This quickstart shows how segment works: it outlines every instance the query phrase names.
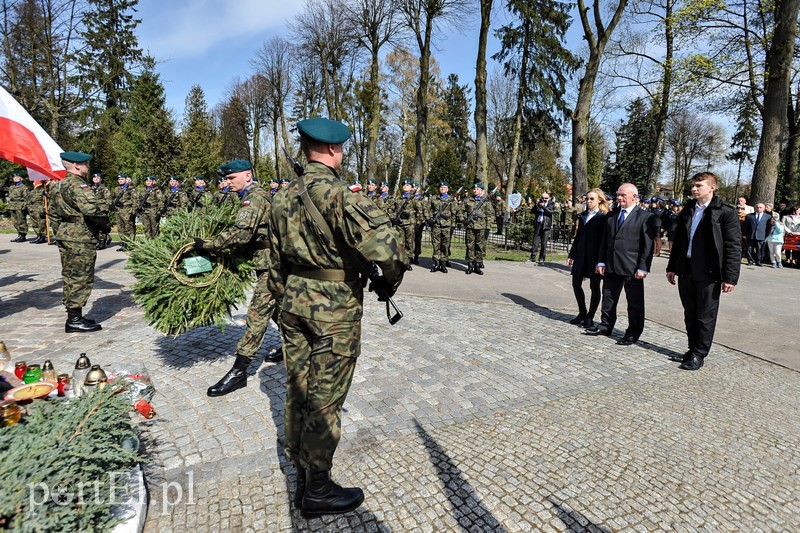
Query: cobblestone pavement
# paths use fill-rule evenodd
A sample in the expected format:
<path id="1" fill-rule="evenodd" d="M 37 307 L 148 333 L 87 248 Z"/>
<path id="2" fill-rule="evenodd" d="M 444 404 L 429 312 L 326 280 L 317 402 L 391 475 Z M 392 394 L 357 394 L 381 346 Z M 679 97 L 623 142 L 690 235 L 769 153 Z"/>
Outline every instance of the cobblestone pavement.
<path id="1" fill-rule="evenodd" d="M 229 369 L 234 345 L 243 331 L 244 306 L 224 331 L 203 327 L 176 338 L 163 336 L 143 324 L 143 312 L 130 301 L 131 275 L 124 270 L 125 255 L 108 250 L 100 252 L 96 285 L 87 315 L 102 322 L 104 330 L 92 335 L 64 334 L 57 251 L 42 245 L 25 254 L 0 243 L 0 334 L 15 358 L 52 359 L 57 369 L 68 369 L 81 351 L 108 369 L 123 362 L 147 365 L 157 387 L 155 420 L 139 422 L 151 461 L 146 470 L 150 501 L 146 531 L 340 531 L 800 531 L 800 373 L 717 346 L 701 372 L 683 372 L 673 360 L 685 351 L 684 332 L 648 322 L 646 343 L 621 349 L 610 339 L 583 336 L 569 323 L 571 299 L 561 309 L 541 307 L 509 290 L 502 301 L 476 302 L 469 299 L 397 295 L 406 317 L 393 328 L 386 322 L 381 303 L 367 302 L 362 354 L 343 418 L 343 437 L 335 460 L 334 477 L 342 483 L 362 486 L 366 502 L 352 514 L 306 521 L 289 504 L 296 474 L 281 452 L 284 371 L 281 365 L 253 363 L 248 387 L 222 398 L 208 399 L 204 391 Z M 261 353 L 280 345 L 278 333 L 272 329 Z M 415 286 L 432 274 L 414 269 Z M 529 273 L 520 265 L 520 280 Z"/>

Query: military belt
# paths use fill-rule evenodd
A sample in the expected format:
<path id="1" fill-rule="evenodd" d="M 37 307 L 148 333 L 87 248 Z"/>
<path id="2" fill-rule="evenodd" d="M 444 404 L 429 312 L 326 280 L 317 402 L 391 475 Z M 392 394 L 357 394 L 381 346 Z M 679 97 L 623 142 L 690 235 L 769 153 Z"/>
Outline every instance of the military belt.
<path id="1" fill-rule="evenodd" d="M 300 267 L 292 267 L 290 274 L 293 275 L 304 278 L 325 281 L 329 281 L 348 282 L 357 281 L 359 278 L 357 271 L 337 269 L 308 269 Z"/>

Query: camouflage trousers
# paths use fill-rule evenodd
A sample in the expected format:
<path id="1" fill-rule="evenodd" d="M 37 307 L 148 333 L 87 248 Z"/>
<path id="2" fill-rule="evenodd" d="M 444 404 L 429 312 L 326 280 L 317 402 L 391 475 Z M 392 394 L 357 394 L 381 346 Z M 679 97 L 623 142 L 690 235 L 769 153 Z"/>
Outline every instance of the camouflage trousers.
<path id="1" fill-rule="evenodd" d="M 465 230 L 466 252 L 466 261 L 483 261 L 485 255 L 486 243 L 486 229 L 481 229 L 468 228 Z"/>
<path id="2" fill-rule="evenodd" d="M 432 258 L 435 261 L 449 260 L 451 236 L 451 227 L 444 227 L 434 226 L 431 230 L 431 235 L 433 250 Z"/>
<path id="3" fill-rule="evenodd" d="M 267 287 L 269 275 L 267 270 L 258 273 L 257 281 L 251 301 L 248 307 L 246 329 L 244 334 L 237 344 L 236 353 L 252 360 L 262 345 L 271 317 L 280 328 L 280 312 L 275 300 L 272 296 Z"/>
<path id="4" fill-rule="evenodd" d="M 21 234 L 28 234 L 28 223 L 25 210 L 14 210 L 10 212 L 14 227 L 17 232 Z"/>
<path id="5" fill-rule="evenodd" d="M 160 230 L 158 212 L 148 212 L 144 211 L 140 216 L 143 226 L 144 232 L 147 238 L 153 238 L 158 236 Z"/>
<path id="6" fill-rule="evenodd" d="M 61 259 L 63 283 L 63 296 L 62 301 L 66 308 L 70 309 L 81 308 L 85 306 L 92 291 L 94 280 L 95 265 L 97 253 L 95 247 L 95 243 L 78 242 L 58 240 L 58 247 Z"/>
<path id="7" fill-rule="evenodd" d="M 284 312 L 282 318 L 283 351 L 287 374 L 285 408 L 285 453 L 290 460 L 300 462 L 304 468 L 316 471 L 331 469 L 333 456 L 341 436 L 341 409 L 349 390 L 360 349 L 361 321 L 330 323 L 317 321 Z"/>
<path id="8" fill-rule="evenodd" d="M 123 243 L 134 240 L 136 235 L 135 215 L 135 211 L 129 210 L 122 210 L 117 212 L 116 219 L 116 223 L 121 240 Z"/>
<path id="9" fill-rule="evenodd" d="M 42 217 L 43 213 L 35 212 L 37 213 L 31 213 L 31 226 L 35 228 L 37 235 L 45 236 L 47 228 L 46 227 L 46 220 L 43 216 Z"/>
<path id="10" fill-rule="evenodd" d="M 404 226 L 400 225 L 394 227 L 399 236 L 399 240 L 405 249 L 410 258 L 414 254 L 415 234 L 415 227 L 412 223 Z"/>

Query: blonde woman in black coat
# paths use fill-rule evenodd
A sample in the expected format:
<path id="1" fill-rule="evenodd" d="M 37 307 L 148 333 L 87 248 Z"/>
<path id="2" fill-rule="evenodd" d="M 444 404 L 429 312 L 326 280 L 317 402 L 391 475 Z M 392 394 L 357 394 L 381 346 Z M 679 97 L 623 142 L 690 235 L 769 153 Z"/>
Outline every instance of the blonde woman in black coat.
<path id="1" fill-rule="evenodd" d="M 591 328 L 594 324 L 593 320 L 601 299 L 601 276 L 595 272 L 601 243 L 605 226 L 606 215 L 609 210 L 605 193 L 599 189 L 594 189 L 586 195 L 586 209 L 578 218 L 578 225 L 576 235 L 571 247 L 567 263 L 572 267 L 572 286 L 579 309 L 578 315 L 570 321 L 571 324 L 580 325 L 585 328 Z M 584 278 L 588 278 L 590 282 L 590 303 L 587 309 L 584 291 L 582 285 Z"/>

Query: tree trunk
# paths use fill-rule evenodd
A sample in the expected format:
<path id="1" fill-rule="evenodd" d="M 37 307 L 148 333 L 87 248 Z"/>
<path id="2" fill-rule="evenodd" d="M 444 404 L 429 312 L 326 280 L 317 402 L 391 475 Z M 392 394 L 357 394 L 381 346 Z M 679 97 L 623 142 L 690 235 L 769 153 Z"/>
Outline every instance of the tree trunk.
<path id="1" fill-rule="evenodd" d="M 379 72 L 380 63 L 379 54 L 379 46 L 374 40 L 372 50 L 373 50 L 370 68 L 370 105 L 368 131 L 367 146 L 367 177 L 377 179 L 377 150 L 378 138 L 380 130 L 381 108 Z"/>
<path id="2" fill-rule="evenodd" d="M 486 52 L 488 31 L 490 26 L 491 11 L 493 0 L 481 0 L 481 22 L 476 65 L 475 88 L 475 104 L 474 119 L 476 134 L 476 181 L 485 182 L 487 175 L 487 115 L 486 70 Z"/>
<path id="3" fill-rule="evenodd" d="M 508 172 L 507 192 L 513 189 L 516 177 L 516 171 L 521 135 L 521 126 L 523 109 L 525 96 L 527 92 L 527 67 L 529 59 L 530 23 L 530 19 L 523 19 L 524 34 L 523 41 L 523 53 L 520 65 L 519 74 L 519 82 L 514 123 L 513 140 L 512 144 L 511 159 Z"/>
<path id="4" fill-rule="evenodd" d="M 642 192 L 644 196 L 654 196 L 657 190 L 660 165 L 663 155 L 665 131 L 668 116 L 671 92 L 672 64 L 674 48 L 674 35 L 672 25 L 674 0 L 666 0 L 665 13 L 665 51 L 664 68 L 658 113 L 656 117 L 654 126 L 655 130 L 654 151 L 648 173 L 646 190 Z"/>
<path id="5" fill-rule="evenodd" d="M 779 167 L 782 136 L 786 129 L 788 99 L 792 60 L 797 29 L 797 18 L 800 0 L 781 0 L 777 7 L 777 22 L 773 39 L 769 50 L 767 70 L 768 75 L 766 93 L 764 100 L 764 109 L 762 131 L 752 182 L 751 203 L 756 202 L 773 203 Z"/>
<path id="6" fill-rule="evenodd" d="M 800 94 L 796 94 L 797 102 L 795 103 L 789 102 L 788 109 L 788 117 L 789 121 L 788 132 L 788 141 L 784 156 L 785 162 L 784 166 L 785 170 L 785 186 L 786 199 L 793 199 L 797 198 L 800 191 L 800 175 L 798 175 L 798 157 L 800 157 L 800 123 L 798 120 L 800 113 Z M 784 198 L 778 198 L 779 201 Z"/>
<path id="7" fill-rule="evenodd" d="M 417 36 L 420 44 L 420 80 L 416 100 L 416 113 L 417 119 L 415 137 L 415 154 L 413 170 L 413 174 L 415 181 L 425 187 L 424 175 L 425 171 L 425 146 L 427 138 L 428 116 L 428 104 L 427 100 L 430 77 L 431 38 L 433 21 L 430 15 L 426 17 L 425 32 L 423 36 Z"/>

